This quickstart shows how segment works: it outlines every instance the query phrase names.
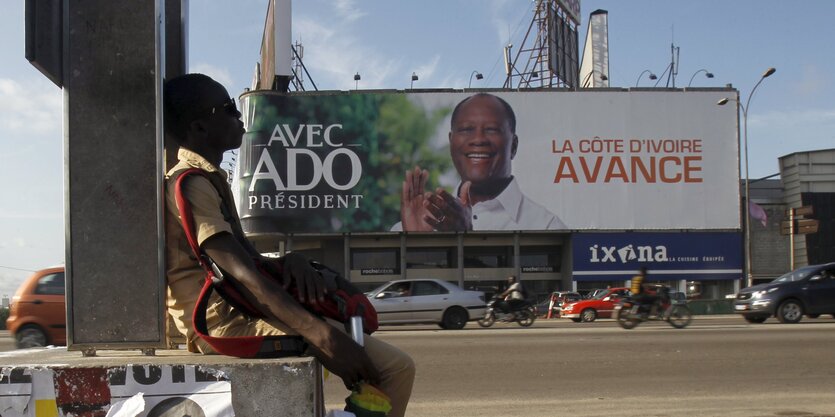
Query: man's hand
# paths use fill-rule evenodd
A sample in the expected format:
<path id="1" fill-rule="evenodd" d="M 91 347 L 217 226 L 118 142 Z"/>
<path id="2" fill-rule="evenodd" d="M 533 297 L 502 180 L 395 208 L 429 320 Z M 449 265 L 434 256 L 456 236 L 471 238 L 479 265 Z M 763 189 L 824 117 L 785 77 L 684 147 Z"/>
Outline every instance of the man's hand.
<path id="1" fill-rule="evenodd" d="M 439 188 L 427 198 L 425 205 L 427 210 L 432 215 L 424 217 L 424 221 L 431 225 L 435 230 L 442 231 L 467 231 L 472 230 L 472 206 L 470 202 L 469 193 L 471 182 L 468 181 L 462 184 L 460 192 L 462 194 L 460 199 L 453 196 L 443 189 Z"/>
<path id="2" fill-rule="evenodd" d="M 308 259 L 302 255 L 292 252 L 283 257 L 283 284 L 286 291 L 294 281 L 298 292 L 299 301 L 313 304 L 317 304 L 324 301 L 324 296 L 327 292 L 324 280 L 320 273 L 311 266 Z"/>
<path id="3" fill-rule="evenodd" d="M 322 363 L 324 367 L 341 378 L 347 389 L 353 389 L 357 383 L 364 381 L 374 385 L 380 385 L 380 376 L 378 371 L 373 365 L 364 348 L 356 343 L 344 333 L 331 326 L 326 326 L 330 329 L 322 340 L 315 341 L 311 340 L 310 350 Z"/>
<path id="4" fill-rule="evenodd" d="M 424 202 L 431 193 L 426 192 L 426 184 L 430 175 L 427 170 L 422 170 L 417 166 L 412 170 L 406 171 L 405 178 L 402 185 L 401 202 L 401 222 L 403 231 L 433 231 L 433 227 L 425 220 L 429 215 Z"/>

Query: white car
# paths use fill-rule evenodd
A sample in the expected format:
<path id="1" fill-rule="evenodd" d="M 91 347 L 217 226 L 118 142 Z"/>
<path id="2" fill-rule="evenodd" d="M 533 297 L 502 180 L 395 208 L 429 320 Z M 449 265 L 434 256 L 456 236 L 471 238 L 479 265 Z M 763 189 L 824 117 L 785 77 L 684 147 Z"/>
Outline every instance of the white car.
<path id="1" fill-rule="evenodd" d="M 379 324 L 435 323 L 445 329 L 461 329 L 470 321 L 483 317 L 486 309 L 485 296 L 483 292 L 464 290 L 456 285 L 443 280 L 431 279 L 410 279 L 391 281 L 367 293 L 366 294 L 377 311 Z"/>

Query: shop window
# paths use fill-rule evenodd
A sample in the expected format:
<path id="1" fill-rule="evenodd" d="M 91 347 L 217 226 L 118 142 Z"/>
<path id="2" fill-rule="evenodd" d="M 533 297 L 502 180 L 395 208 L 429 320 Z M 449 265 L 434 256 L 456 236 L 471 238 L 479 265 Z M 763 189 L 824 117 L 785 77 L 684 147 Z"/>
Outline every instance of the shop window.
<path id="1" fill-rule="evenodd" d="M 561 267 L 561 246 L 522 246 L 520 249 L 520 263 L 523 273 L 539 273 L 537 272 L 548 273 L 559 272 Z"/>
<path id="2" fill-rule="evenodd" d="M 512 257 L 513 259 L 513 248 L 509 246 L 495 247 L 487 246 L 464 247 L 464 268 L 508 268 L 513 266 Z"/>
<path id="3" fill-rule="evenodd" d="M 351 270 L 360 270 L 362 275 L 388 275 L 400 273 L 400 253 L 399 248 L 356 248 L 351 250 Z"/>
<path id="4" fill-rule="evenodd" d="M 406 249 L 406 262 L 407 268 L 414 269 L 454 268 L 457 268 L 457 254 L 455 248 L 439 248 L 418 247 Z"/>

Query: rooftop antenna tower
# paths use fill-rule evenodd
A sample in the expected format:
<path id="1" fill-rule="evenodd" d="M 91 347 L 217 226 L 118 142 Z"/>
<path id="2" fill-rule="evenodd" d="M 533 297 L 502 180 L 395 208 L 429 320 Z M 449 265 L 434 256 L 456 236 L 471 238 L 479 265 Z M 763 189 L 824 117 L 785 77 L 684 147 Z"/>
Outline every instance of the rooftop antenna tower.
<path id="1" fill-rule="evenodd" d="M 291 42 L 292 28 L 292 0 L 269 0 L 262 40 L 260 62 L 256 64 L 252 85 L 252 90 L 274 90 L 284 92 L 289 91 L 291 87 L 297 91 L 305 91 L 305 77 L 311 84 L 314 90 L 318 90 L 309 73 L 303 63 L 303 47 L 299 41 L 295 45 Z"/>
<path id="2" fill-rule="evenodd" d="M 506 46 L 504 52 L 506 76 L 504 88 L 575 88 L 579 85 L 578 42 L 577 32 L 580 24 L 580 0 L 535 0 L 534 14 L 524 39 L 513 55 L 512 44 Z"/>

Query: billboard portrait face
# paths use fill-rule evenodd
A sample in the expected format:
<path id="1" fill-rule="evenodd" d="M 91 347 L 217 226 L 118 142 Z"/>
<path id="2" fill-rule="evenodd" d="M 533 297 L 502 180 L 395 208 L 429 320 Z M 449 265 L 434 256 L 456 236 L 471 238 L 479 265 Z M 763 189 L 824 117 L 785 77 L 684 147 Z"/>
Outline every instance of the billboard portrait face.
<path id="1" fill-rule="evenodd" d="M 450 152 L 453 163 L 462 181 L 470 181 L 476 189 L 490 189 L 493 183 L 507 179 L 511 174 L 511 161 L 515 155 L 518 143 L 511 120 L 513 116 L 497 97 L 485 94 L 480 94 L 464 99 L 452 114 L 451 129 L 449 134 Z"/>
<path id="2" fill-rule="evenodd" d="M 488 95 L 459 92 L 328 92 L 287 94 L 259 91 L 243 94 L 241 101 L 246 132 L 232 183 L 245 231 L 259 233 L 312 233 L 385 232 L 401 221 L 404 173 L 420 167 L 426 190 L 442 189 L 456 196 L 456 186 L 471 181 L 471 195 L 478 185 L 495 187 L 501 194 L 485 192 L 489 199 L 473 202 L 473 214 L 503 210 L 508 221 L 473 222 L 473 230 L 738 230 L 740 226 L 738 123 L 736 108 L 714 105 L 719 99 L 737 93 L 731 89 L 676 91 L 496 91 Z M 497 97 L 508 103 L 509 111 Z"/>

